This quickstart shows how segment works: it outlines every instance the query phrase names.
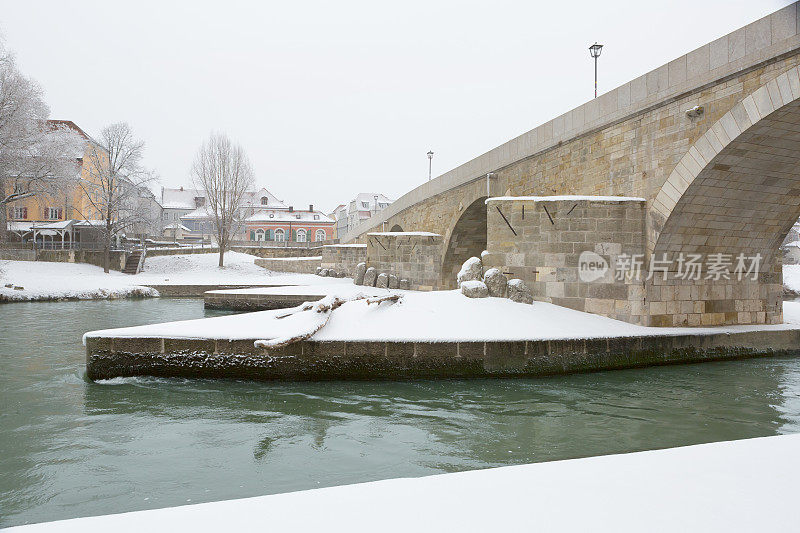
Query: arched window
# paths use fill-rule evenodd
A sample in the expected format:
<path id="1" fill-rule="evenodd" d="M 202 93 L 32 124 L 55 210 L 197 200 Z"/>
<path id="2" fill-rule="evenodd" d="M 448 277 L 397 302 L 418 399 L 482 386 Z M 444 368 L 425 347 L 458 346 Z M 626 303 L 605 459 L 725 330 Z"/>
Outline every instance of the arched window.
<path id="1" fill-rule="evenodd" d="M 264 231 L 263 229 L 260 229 L 256 230 L 256 240 L 259 241 L 263 241 L 264 239 Z"/>
<path id="2" fill-rule="evenodd" d="M 268 197 L 261 197 L 260 201 L 261 205 L 268 205 Z"/>
<path id="3" fill-rule="evenodd" d="M 297 232 L 297 242 L 306 242 L 306 230 L 304 229 L 299 229 Z"/>
<path id="4" fill-rule="evenodd" d="M 284 236 L 285 234 L 283 229 L 279 229 L 275 230 L 275 240 L 280 242 L 284 241 Z"/>
<path id="5" fill-rule="evenodd" d="M 316 232 L 315 241 L 322 241 L 326 240 L 326 234 L 325 230 L 319 228 Z"/>

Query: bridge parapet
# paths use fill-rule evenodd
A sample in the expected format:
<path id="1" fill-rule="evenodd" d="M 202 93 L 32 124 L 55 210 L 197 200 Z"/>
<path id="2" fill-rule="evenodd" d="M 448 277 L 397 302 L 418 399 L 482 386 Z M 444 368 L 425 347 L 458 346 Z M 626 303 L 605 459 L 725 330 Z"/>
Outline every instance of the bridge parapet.
<path id="1" fill-rule="evenodd" d="M 703 91 L 708 88 L 797 52 L 800 42 L 798 3 L 794 3 L 748 25 L 715 40 L 594 99 L 503 144 L 410 191 L 374 217 L 355 228 L 343 238 L 343 242 L 349 242 L 395 218 L 401 213 L 430 198 L 447 192 L 510 166 L 629 119 Z"/>

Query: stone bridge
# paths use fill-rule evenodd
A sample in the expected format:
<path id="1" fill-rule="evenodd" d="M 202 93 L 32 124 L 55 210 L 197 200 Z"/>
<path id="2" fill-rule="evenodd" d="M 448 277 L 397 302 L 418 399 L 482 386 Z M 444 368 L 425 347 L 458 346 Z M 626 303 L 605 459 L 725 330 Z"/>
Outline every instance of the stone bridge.
<path id="1" fill-rule="evenodd" d="M 442 235 L 438 289 L 455 287 L 455 274 L 463 261 L 488 249 L 487 260 L 534 285 L 536 298 L 651 326 L 772 323 L 782 322 L 781 281 L 778 247 L 800 213 L 800 14 L 795 3 L 672 61 L 582 105 L 414 189 L 345 237 L 345 241 L 367 242 L 369 231 L 426 231 Z M 720 279 L 677 279 L 675 265 L 682 254 L 761 257 L 756 280 Z M 646 269 L 641 282 L 607 280 L 603 288 L 576 280 L 578 253 L 590 250 L 611 259 L 641 250 Z M 550 204 L 541 227 L 530 225 L 545 214 L 546 196 L 611 196 L 643 199 L 639 211 L 629 205 L 573 198 Z M 648 264 L 665 258 L 671 260 L 670 275 L 647 276 Z M 487 198 L 496 197 L 538 197 L 515 200 L 507 198 L 487 210 Z M 579 204 L 583 219 L 568 218 L 566 210 Z M 518 222 L 525 226 L 525 231 L 513 229 Z"/>

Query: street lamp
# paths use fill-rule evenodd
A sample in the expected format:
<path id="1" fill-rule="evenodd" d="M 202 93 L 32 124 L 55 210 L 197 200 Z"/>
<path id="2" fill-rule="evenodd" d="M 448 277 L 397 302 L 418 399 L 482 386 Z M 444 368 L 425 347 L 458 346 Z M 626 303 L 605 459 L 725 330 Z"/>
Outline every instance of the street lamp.
<path id="1" fill-rule="evenodd" d="M 590 54 L 593 59 L 594 57 L 595 75 L 595 93 L 594 97 L 597 98 L 597 60 L 601 53 L 603 45 L 599 44 L 595 42 L 596 43 L 589 47 Z"/>
<path id="2" fill-rule="evenodd" d="M 434 153 L 433 151 L 429 151 L 427 154 L 429 161 L 429 181 L 431 180 L 432 162 L 432 160 Z"/>

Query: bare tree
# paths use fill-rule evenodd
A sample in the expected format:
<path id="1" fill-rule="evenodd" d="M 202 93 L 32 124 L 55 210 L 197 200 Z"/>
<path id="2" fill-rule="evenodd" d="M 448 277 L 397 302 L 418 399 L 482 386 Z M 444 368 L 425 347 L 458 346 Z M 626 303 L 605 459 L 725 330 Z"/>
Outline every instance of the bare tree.
<path id="1" fill-rule="evenodd" d="M 192 167 L 192 174 L 196 188 L 204 190 L 206 194 L 206 208 L 219 249 L 219 266 L 224 267 L 224 253 L 228 249 L 240 223 L 239 216 L 245 194 L 254 185 L 254 174 L 249 161 L 242 147 L 234 143 L 224 134 L 212 134 L 199 150 Z"/>
<path id="2" fill-rule="evenodd" d="M 67 188 L 73 182 L 78 170 L 78 160 L 82 155 L 82 140 L 78 134 L 69 128 L 48 123 L 49 109 L 43 100 L 42 91 L 36 82 L 25 76 L 17 69 L 13 55 L 5 51 L 0 42 L 0 242 L 6 239 L 6 206 L 16 201 L 39 194 L 54 194 Z"/>
<path id="3" fill-rule="evenodd" d="M 84 162 L 85 171 L 77 183 L 87 203 L 79 211 L 85 220 L 97 220 L 102 221 L 98 228 L 102 233 L 104 257 L 103 263 L 105 272 L 109 273 L 110 257 L 113 237 L 138 224 L 145 223 L 150 215 L 144 207 L 141 197 L 143 189 L 147 189 L 156 179 L 153 173 L 145 169 L 141 164 L 144 146 L 144 142 L 136 139 L 127 123 L 115 123 L 103 129 L 97 143 L 92 143 Z"/>

